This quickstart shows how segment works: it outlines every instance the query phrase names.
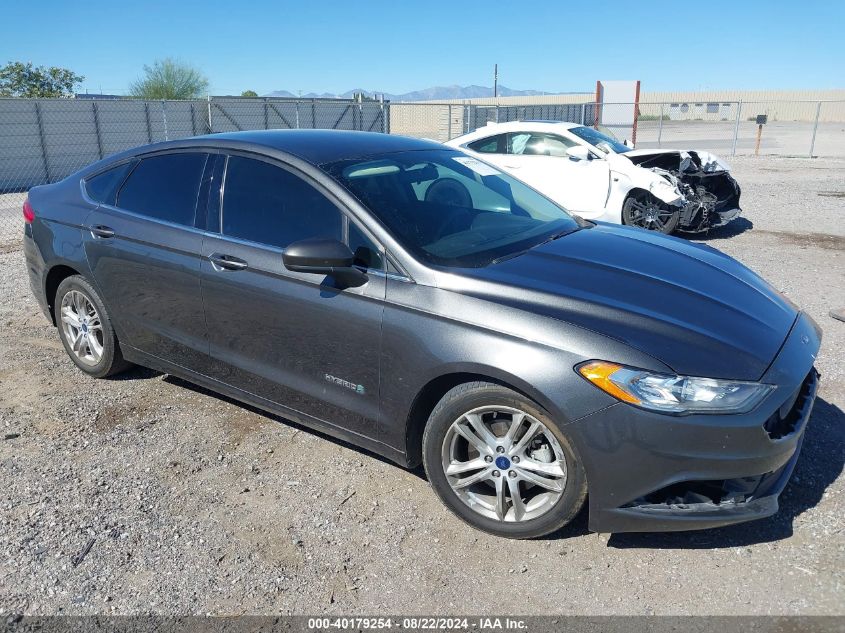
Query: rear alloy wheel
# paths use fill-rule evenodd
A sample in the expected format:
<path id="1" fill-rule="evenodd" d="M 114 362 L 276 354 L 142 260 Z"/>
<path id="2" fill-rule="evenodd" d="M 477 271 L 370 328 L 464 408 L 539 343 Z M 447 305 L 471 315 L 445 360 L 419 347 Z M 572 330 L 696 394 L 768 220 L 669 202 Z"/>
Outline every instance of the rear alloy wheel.
<path id="1" fill-rule="evenodd" d="M 113 330 L 106 310 L 93 287 L 82 276 L 71 276 L 62 281 L 57 290 L 54 306 L 55 318 L 65 350 L 76 365 L 86 373 L 97 378 L 113 375 L 128 368 L 130 364 L 123 359 L 116 336 Z"/>
<path id="2" fill-rule="evenodd" d="M 429 479 L 438 495 L 455 514 L 475 527 L 494 534 L 511 538 L 529 538 L 544 535 L 561 527 L 571 520 L 582 506 L 587 491 L 584 471 L 571 446 L 558 427 L 535 405 L 519 394 L 501 386 L 487 383 L 472 383 L 457 387 L 448 393 L 433 411 L 424 435 L 424 462 Z"/>
<path id="3" fill-rule="evenodd" d="M 680 208 L 670 206 L 647 192 L 642 191 L 633 193 L 625 200 L 622 211 L 622 218 L 625 225 L 634 226 L 648 230 L 657 231 L 667 235 L 672 233 L 677 226 L 680 218 Z"/>

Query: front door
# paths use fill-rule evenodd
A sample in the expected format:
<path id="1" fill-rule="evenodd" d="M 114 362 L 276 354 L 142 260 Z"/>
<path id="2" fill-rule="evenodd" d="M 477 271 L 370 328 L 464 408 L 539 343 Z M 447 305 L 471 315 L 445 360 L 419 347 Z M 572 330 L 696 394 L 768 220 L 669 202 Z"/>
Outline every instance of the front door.
<path id="1" fill-rule="evenodd" d="M 282 252 L 289 243 L 308 238 L 332 238 L 347 241 L 353 249 L 362 249 L 363 231 L 349 221 L 336 204 L 303 177 L 279 165 L 256 158 L 232 155 L 228 159 L 219 217 L 211 220 L 208 226 L 219 225 L 219 234 L 203 239 L 202 289 L 213 367 L 211 377 L 292 410 L 371 438 L 376 438 L 379 385 L 379 357 L 385 285 L 384 275 L 377 273 L 382 255 L 361 258 L 361 265 L 373 267 L 367 282 L 356 288 L 344 287 L 329 276 L 291 272 L 283 266 Z"/>
<path id="2" fill-rule="evenodd" d="M 508 135 L 507 154 L 499 157 L 501 165 L 509 172 L 554 200 L 566 208 L 588 219 L 596 218 L 604 215 L 609 189 L 609 168 L 606 161 L 598 157 L 587 160 L 574 160 L 567 155 L 567 150 L 575 145 L 574 141 L 559 135 L 521 132 Z"/>

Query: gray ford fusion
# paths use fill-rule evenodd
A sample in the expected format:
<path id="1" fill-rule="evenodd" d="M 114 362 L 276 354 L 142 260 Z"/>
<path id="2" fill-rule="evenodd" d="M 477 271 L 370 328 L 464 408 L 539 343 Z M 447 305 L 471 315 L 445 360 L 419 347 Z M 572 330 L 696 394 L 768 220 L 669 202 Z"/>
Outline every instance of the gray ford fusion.
<path id="1" fill-rule="evenodd" d="M 569 522 L 588 500 L 590 530 L 605 532 L 695 529 L 772 516 L 795 464 L 819 384 L 814 365 L 821 334 L 814 322 L 752 271 L 712 248 L 634 228 L 591 223 L 577 218 L 524 184 L 482 161 L 436 143 L 382 134 L 309 130 L 249 132 L 205 136 L 141 147 L 104 159 L 54 184 L 32 188 L 24 205 L 26 262 L 33 291 L 75 365 L 93 378 L 109 377 L 135 364 L 158 369 L 374 451 L 408 468 L 422 463 L 435 492 L 455 515 L 477 528 L 505 537 L 524 538 L 548 534 Z"/>

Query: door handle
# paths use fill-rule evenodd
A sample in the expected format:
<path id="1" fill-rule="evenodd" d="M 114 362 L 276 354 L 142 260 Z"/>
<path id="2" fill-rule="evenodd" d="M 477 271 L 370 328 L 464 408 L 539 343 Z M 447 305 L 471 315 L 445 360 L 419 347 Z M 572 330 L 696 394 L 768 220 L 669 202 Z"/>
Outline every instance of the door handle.
<path id="1" fill-rule="evenodd" d="M 233 271 L 246 269 L 249 266 L 247 262 L 239 258 L 230 255 L 215 253 L 208 257 L 215 269 L 220 271 L 225 270 L 229 270 Z"/>
<path id="2" fill-rule="evenodd" d="M 95 225 L 88 228 L 95 238 L 112 238 L 115 234 L 114 230 L 109 227 L 102 225 Z"/>
<path id="3" fill-rule="evenodd" d="M 518 169 L 522 166 L 517 164 L 516 165 L 512 164 L 511 164 L 504 164 L 505 168 L 510 169 Z"/>

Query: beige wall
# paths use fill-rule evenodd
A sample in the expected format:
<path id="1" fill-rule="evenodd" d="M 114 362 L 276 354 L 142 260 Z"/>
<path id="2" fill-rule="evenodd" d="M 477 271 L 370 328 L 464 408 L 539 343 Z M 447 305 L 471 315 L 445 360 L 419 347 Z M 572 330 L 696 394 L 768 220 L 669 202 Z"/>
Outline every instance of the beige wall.
<path id="1" fill-rule="evenodd" d="M 770 121 L 814 121 L 819 107 L 819 122 L 845 122 L 845 89 L 780 91 L 762 90 L 642 92 L 640 98 L 640 112 L 643 117 L 657 118 L 662 114 L 665 119 L 673 120 L 732 121 L 736 119 L 738 102 L 742 102 L 740 119 L 746 121 L 760 114 L 766 114 Z M 545 105 L 592 102 L 595 97 L 594 93 L 579 93 L 520 97 L 479 98 L 464 100 L 447 100 L 431 102 L 390 103 L 390 123 L 392 132 L 442 141 L 462 134 L 463 116 L 460 105 Z M 719 104 L 716 108 L 711 105 L 708 112 L 708 104 Z"/>

